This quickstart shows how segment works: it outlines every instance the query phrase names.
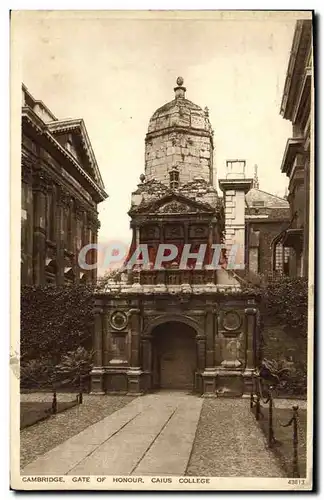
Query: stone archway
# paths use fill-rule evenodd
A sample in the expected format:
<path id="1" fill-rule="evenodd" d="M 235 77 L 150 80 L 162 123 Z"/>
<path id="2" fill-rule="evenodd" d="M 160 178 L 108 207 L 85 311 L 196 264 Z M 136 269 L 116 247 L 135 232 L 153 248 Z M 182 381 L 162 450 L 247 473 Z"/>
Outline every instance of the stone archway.
<path id="1" fill-rule="evenodd" d="M 155 389 L 184 390 L 188 390 L 192 391 L 194 387 L 195 374 L 197 367 L 196 332 L 194 328 L 185 323 L 178 321 L 167 321 L 156 326 L 152 331 L 152 342 L 153 352 L 152 361 L 153 385 Z"/>

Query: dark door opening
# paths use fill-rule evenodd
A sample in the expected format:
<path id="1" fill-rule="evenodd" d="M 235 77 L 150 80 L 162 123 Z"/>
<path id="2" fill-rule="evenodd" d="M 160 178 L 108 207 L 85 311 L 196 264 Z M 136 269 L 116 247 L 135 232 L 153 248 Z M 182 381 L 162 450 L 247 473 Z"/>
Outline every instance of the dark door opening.
<path id="1" fill-rule="evenodd" d="M 156 327 L 153 332 L 154 338 L 153 347 L 153 384 L 155 388 L 170 389 L 193 390 L 194 386 L 194 379 L 196 367 L 196 342 L 195 338 L 196 334 L 195 330 L 186 324 L 179 322 L 168 322 Z"/>

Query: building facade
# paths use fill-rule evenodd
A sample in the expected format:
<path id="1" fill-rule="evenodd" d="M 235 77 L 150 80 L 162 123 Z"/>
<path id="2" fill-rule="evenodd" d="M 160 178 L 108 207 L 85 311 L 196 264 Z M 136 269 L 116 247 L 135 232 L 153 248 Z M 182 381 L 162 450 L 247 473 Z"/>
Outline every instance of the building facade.
<path id="1" fill-rule="evenodd" d="M 40 285 L 52 283 L 60 285 L 75 283 L 92 283 L 96 281 L 96 269 L 89 271 L 80 268 L 78 264 L 78 253 L 83 246 L 89 243 L 97 243 L 97 233 L 100 225 L 98 219 L 97 205 L 107 197 L 96 160 L 84 123 L 82 119 L 66 120 L 58 120 L 42 101 L 35 100 L 23 84 L 22 89 L 22 157 L 21 172 L 22 176 L 21 195 L 21 285 L 29 284 Z M 92 253 L 89 263 L 96 257 Z"/>
<path id="2" fill-rule="evenodd" d="M 120 283 L 111 278 L 104 290 L 96 294 L 95 327 L 94 335 L 95 365 L 91 373 L 92 393 L 119 392 L 139 393 L 159 389 L 181 389 L 208 395 L 229 396 L 240 396 L 250 390 L 253 373 L 257 364 L 258 340 L 258 310 L 255 297 L 241 294 L 240 285 L 227 269 L 207 268 L 213 261 L 212 244 L 236 244 L 243 249 L 245 244 L 245 196 L 252 184 L 252 179 L 246 179 L 240 164 L 230 161 L 227 178 L 218 180 L 224 195 L 224 203 L 220 200 L 215 187 L 213 160 L 214 139 L 207 108 L 203 109 L 187 99 L 183 79 L 178 77 L 174 99 L 157 110 L 150 119 L 145 142 L 145 173 L 140 176 L 141 182 L 132 194 L 130 214 L 133 235 L 130 256 L 142 245 L 147 245 L 149 265 L 132 264 L 127 272 L 123 273 Z M 168 257 L 157 270 L 155 265 L 162 245 L 172 244 L 178 251 Z M 199 245 L 205 245 L 200 266 L 195 265 Z M 218 261 L 226 260 L 227 255 L 218 255 Z M 180 262 L 185 252 L 186 266 Z"/>
<path id="3" fill-rule="evenodd" d="M 246 195 L 245 200 L 246 205 L 245 212 L 245 225 L 246 235 L 245 258 L 246 267 L 250 273 L 266 275 L 267 276 L 277 274 L 289 274 L 289 269 L 290 249 L 284 246 L 278 239 L 278 234 L 283 234 L 290 224 L 290 208 L 287 200 L 266 192 L 260 189 L 257 171 L 257 166 L 255 166 L 255 172 L 252 187 Z"/>
<path id="4" fill-rule="evenodd" d="M 311 133 L 313 120 L 312 101 L 313 97 L 312 88 L 313 59 L 312 42 L 312 20 L 301 20 L 297 21 L 288 66 L 281 106 L 281 115 L 292 123 L 292 137 L 287 140 L 281 167 L 281 171 L 286 174 L 289 180 L 288 197 L 290 208 L 290 225 L 282 234 L 278 235 L 276 243 L 290 249 L 289 274 L 293 276 L 308 276 L 309 242 L 309 232 L 310 222 L 309 217 L 310 195 Z"/>

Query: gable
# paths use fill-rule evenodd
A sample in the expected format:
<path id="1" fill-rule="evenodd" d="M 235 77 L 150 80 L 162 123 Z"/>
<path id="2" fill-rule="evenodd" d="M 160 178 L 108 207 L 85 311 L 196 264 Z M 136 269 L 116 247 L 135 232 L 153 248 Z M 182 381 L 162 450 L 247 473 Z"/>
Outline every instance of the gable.
<path id="1" fill-rule="evenodd" d="M 277 208 L 289 208 L 289 204 L 288 201 L 275 195 L 266 192 L 255 188 L 252 188 L 246 195 L 245 199 L 248 207 L 253 208 L 253 207 L 260 208 L 268 208 L 272 209 Z"/>
<path id="2" fill-rule="evenodd" d="M 85 126 L 83 120 L 58 120 L 48 124 L 48 128 L 57 141 L 68 151 L 90 177 L 102 188 L 104 188 L 104 186 L 94 154 Z"/>
<path id="3" fill-rule="evenodd" d="M 145 203 L 141 203 L 137 208 L 133 208 L 131 212 L 162 215 L 179 214 L 209 213 L 210 214 L 214 212 L 213 208 L 209 205 L 204 203 L 198 202 L 192 199 L 173 193 L 151 202 Z"/>

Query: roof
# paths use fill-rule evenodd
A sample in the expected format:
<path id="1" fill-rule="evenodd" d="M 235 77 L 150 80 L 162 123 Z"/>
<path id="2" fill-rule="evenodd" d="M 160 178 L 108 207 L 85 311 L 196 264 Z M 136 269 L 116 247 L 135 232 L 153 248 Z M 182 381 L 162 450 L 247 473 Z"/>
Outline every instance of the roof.
<path id="1" fill-rule="evenodd" d="M 174 88 L 175 98 L 171 101 L 166 103 L 157 109 L 153 114 L 149 122 L 148 130 L 148 134 L 174 127 L 189 127 L 198 130 L 202 130 L 211 134 L 212 130 L 209 118 L 208 108 L 203 109 L 199 106 L 186 98 L 185 95 L 186 89 L 183 85 L 183 80 L 180 76 L 177 80 L 177 87 Z"/>
<path id="2" fill-rule="evenodd" d="M 312 20 L 298 20 L 296 23 L 292 45 L 288 64 L 281 105 L 280 114 L 286 119 L 291 120 L 294 102 L 297 98 L 298 89 L 298 85 L 301 84 L 305 67 L 307 64 L 307 58 L 312 42 Z"/>
<path id="3" fill-rule="evenodd" d="M 251 188 L 249 192 L 245 196 L 246 202 L 249 207 L 257 206 L 259 204 L 260 207 L 271 208 L 275 209 L 276 208 L 280 208 L 289 209 L 289 204 L 287 200 L 283 198 L 277 196 L 266 192 L 256 188 Z"/>

